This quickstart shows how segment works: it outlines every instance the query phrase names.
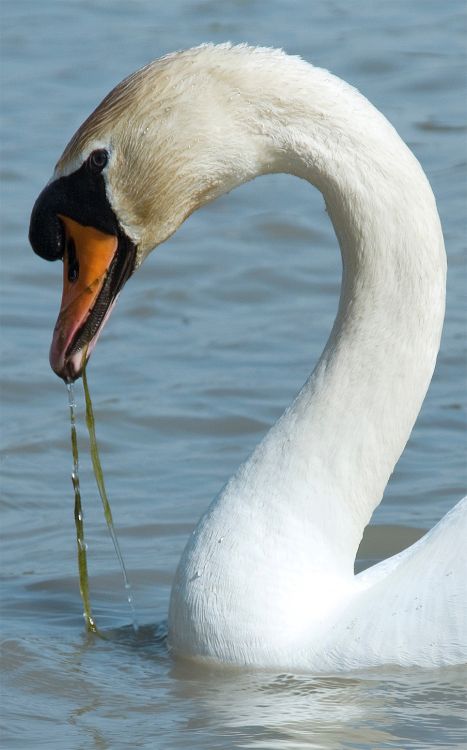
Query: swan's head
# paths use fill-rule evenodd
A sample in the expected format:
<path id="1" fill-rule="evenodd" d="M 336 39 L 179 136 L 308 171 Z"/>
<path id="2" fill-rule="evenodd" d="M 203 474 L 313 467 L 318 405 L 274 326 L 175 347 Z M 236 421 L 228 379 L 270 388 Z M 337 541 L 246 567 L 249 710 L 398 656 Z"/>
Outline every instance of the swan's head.
<path id="1" fill-rule="evenodd" d="M 32 211 L 29 238 L 34 251 L 48 260 L 62 259 L 64 264 L 63 295 L 50 352 L 51 367 L 64 380 L 74 380 L 79 376 L 123 285 L 153 248 L 168 238 L 195 209 L 260 172 L 265 159 L 260 147 L 255 117 L 248 117 L 249 106 L 237 85 L 240 75 L 238 61 L 255 55 L 248 47 L 206 46 L 167 56 L 143 68 L 117 86 L 102 102 L 75 134 L 58 162 L 52 179 L 39 196 Z"/>

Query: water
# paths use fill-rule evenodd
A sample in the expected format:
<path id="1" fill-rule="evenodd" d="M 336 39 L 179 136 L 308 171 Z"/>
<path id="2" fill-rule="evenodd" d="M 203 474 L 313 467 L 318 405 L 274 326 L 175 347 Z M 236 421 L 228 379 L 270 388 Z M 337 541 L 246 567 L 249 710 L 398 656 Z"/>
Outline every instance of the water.
<path id="1" fill-rule="evenodd" d="M 326 339 L 337 307 L 341 265 L 321 197 L 302 181 L 283 176 L 261 178 L 195 214 L 167 244 L 158 249 L 126 287 L 90 362 L 96 423 L 113 513 L 133 587 L 141 628 L 134 634 L 112 544 L 103 521 L 82 424 L 78 425 L 93 612 L 107 640 L 85 634 L 77 579 L 69 477 L 69 435 L 63 407 L 63 385 L 51 372 L 46 358 L 60 301 L 62 268 L 33 256 L 26 239 L 30 208 L 66 141 L 100 98 L 123 76 L 161 53 L 207 40 L 232 40 L 281 46 L 337 73 L 361 89 L 391 120 L 423 164 L 433 186 L 444 227 L 449 263 L 447 316 L 436 373 L 417 424 L 360 551 L 358 568 L 396 551 L 433 524 L 465 493 L 465 348 L 466 127 L 464 3 L 460 0 L 377 3 L 337 0 L 286 3 L 231 0 L 222 3 L 83 0 L 2 3 L 3 55 L 2 210 L 2 524 L 3 747 L 8 748 L 147 748 L 211 750 L 222 748 L 394 748 L 461 747 L 465 740 L 465 670 L 451 669 L 431 672 L 384 670 L 341 676 L 323 676 L 204 670 L 172 659 L 165 648 L 165 620 L 172 577 L 184 544 L 201 512 L 304 382 Z M 81 383 L 76 386 L 78 403 L 84 403 Z"/>

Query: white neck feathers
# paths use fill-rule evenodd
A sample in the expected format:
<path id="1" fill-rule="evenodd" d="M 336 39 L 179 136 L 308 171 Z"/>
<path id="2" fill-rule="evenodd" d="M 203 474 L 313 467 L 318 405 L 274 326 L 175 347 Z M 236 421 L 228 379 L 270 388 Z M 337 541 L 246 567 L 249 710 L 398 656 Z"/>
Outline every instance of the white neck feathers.
<path id="1" fill-rule="evenodd" d="M 164 155 L 181 150 L 176 138 L 185 138 L 190 149 L 174 183 L 182 194 L 183 213 L 262 173 L 287 172 L 308 180 L 322 192 L 342 252 L 343 273 L 339 310 L 327 345 L 313 373 L 291 405 L 203 516 L 182 557 L 172 594 L 170 620 L 172 644 L 181 652 L 242 660 L 236 649 L 259 654 L 286 631 L 291 639 L 321 619 L 338 602 L 341 584 L 352 576 L 354 559 L 364 528 L 381 499 L 384 488 L 414 424 L 434 369 L 444 313 L 445 259 L 442 234 L 433 195 L 420 166 L 385 118 L 358 92 L 329 73 L 275 51 L 225 46 L 199 48 L 158 63 L 157 74 L 164 82 L 169 66 L 179 75 L 172 89 L 188 100 L 189 116 L 168 114 L 176 135 L 164 140 Z M 170 195 L 171 185 L 158 189 L 163 201 Z M 193 100 L 199 101 L 197 123 L 193 124 Z"/>
<path id="2" fill-rule="evenodd" d="M 445 280 L 445 257 L 442 233 L 433 194 L 420 165 L 385 118 L 357 90 L 327 72 L 275 51 L 222 47 L 210 51 L 226 62 L 214 77 L 219 82 L 213 113 L 216 131 L 221 130 L 226 143 L 222 162 L 224 180 L 213 183 L 213 196 L 257 175 L 269 172 L 287 172 L 308 180 L 322 192 L 341 250 L 344 267 L 338 316 L 320 361 L 294 403 L 274 427 L 232 483 L 244 482 L 247 471 L 252 503 L 264 503 L 271 513 L 271 502 L 262 497 L 265 477 L 275 486 L 281 513 L 293 513 L 294 505 L 302 521 L 323 529 L 330 556 L 351 571 L 361 535 L 381 497 L 391 472 L 404 447 L 421 406 L 434 369 L 444 314 Z"/>

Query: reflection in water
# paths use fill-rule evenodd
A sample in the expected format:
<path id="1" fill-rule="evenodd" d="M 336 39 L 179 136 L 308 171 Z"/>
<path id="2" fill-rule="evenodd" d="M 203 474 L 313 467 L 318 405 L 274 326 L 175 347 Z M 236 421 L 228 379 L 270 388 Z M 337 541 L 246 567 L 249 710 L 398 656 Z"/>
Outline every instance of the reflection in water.
<path id="1" fill-rule="evenodd" d="M 333 748 L 344 746 L 363 748 L 394 746 L 410 747 L 414 736 L 427 747 L 439 744 L 461 742 L 465 727 L 459 719 L 467 697 L 464 671 L 459 668 L 432 671 L 389 669 L 342 676 L 315 676 L 304 674 L 283 674 L 204 666 L 187 661 L 174 661 L 167 652 L 165 642 L 165 622 L 157 626 L 144 626 L 136 635 L 130 627 L 107 632 L 107 643 L 88 640 L 72 656 L 75 670 L 91 688 L 81 706 L 72 716 L 82 728 L 83 721 L 94 738 L 98 733 L 98 728 L 117 715 L 122 700 L 135 737 L 166 737 L 164 747 L 177 747 L 177 732 L 190 739 L 190 747 L 200 749 L 207 747 L 207 738 L 222 737 L 225 748 L 238 746 L 253 750 L 271 748 L 290 750 L 300 747 Z M 124 649 L 125 674 L 119 674 L 118 663 Z M 446 717 L 446 700 L 452 705 L 452 717 Z M 98 686 L 91 675 L 95 672 L 101 676 Z M 119 695 L 118 685 L 125 692 Z"/>
<path id="2" fill-rule="evenodd" d="M 460 670 L 450 670 L 444 675 L 445 685 L 440 687 L 440 673 L 379 672 L 346 676 L 271 675 L 258 673 L 199 672 L 194 677 L 192 665 L 178 665 L 173 668 L 172 675 L 177 678 L 177 697 L 186 700 L 193 696 L 201 697 L 202 713 L 198 702 L 196 716 L 187 720 L 187 729 L 192 729 L 204 722 L 214 730 L 228 727 L 232 734 L 238 733 L 249 742 L 243 747 L 256 748 L 293 748 L 308 743 L 315 747 L 335 748 L 344 743 L 354 743 L 358 747 L 373 747 L 386 743 L 409 739 L 411 731 L 418 733 L 423 725 L 426 741 L 440 740 L 443 733 L 453 738 L 453 731 L 461 740 L 462 730 L 455 732 L 456 719 L 450 729 L 444 724 L 444 710 L 440 711 L 440 697 L 457 699 L 459 708 L 467 697 L 464 673 Z"/>
<path id="3" fill-rule="evenodd" d="M 77 617 L 66 626 L 59 616 L 68 605 L 63 600 L 55 608 L 56 626 L 43 634 L 11 639 L 5 646 L 4 672 L 11 676 L 4 708 L 16 716 L 23 740 L 46 731 L 48 735 L 61 737 L 61 726 L 66 727 L 68 743 L 85 737 L 89 748 L 119 747 L 119 723 L 124 720 L 125 732 L 135 746 L 150 747 L 207 749 L 211 747 L 292 750 L 301 747 L 334 748 L 344 746 L 363 748 L 386 747 L 413 747 L 456 746 L 466 731 L 464 709 L 467 698 L 465 669 L 454 668 L 432 671 L 392 669 L 388 668 L 343 675 L 276 674 L 272 672 L 202 665 L 185 660 L 173 660 L 166 646 L 167 622 L 142 625 L 136 634 L 130 624 L 105 630 L 102 638 L 80 632 Z M 42 609 L 32 610 L 31 627 L 36 630 Z M 76 583 L 71 578 L 63 592 Z M 39 593 L 51 588 L 46 582 Z M 17 700 L 26 693 L 29 700 Z M 48 707 L 44 715 L 44 701 Z"/>
<path id="4" fill-rule="evenodd" d="M 87 737 L 91 747 L 106 747 L 105 738 L 116 731 L 112 724 L 124 714 L 126 729 L 137 747 L 138 740 L 156 742 L 163 737 L 163 748 L 188 746 L 196 750 L 208 747 L 292 750 L 303 747 L 332 749 L 344 746 L 361 748 L 454 746 L 462 741 L 466 726 L 461 716 L 467 697 L 464 669 L 454 668 L 432 671 L 391 669 L 370 671 L 343 676 L 331 675 L 283 674 L 204 666 L 187 661 L 174 661 L 166 650 L 166 623 L 155 626 L 142 626 L 136 634 L 130 626 L 106 632 L 104 641 L 92 636 L 83 639 L 80 648 L 64 645 L 46 647 L 46 653 L 66 668 L 53 690 L 30 662 L 26 671 L 31 690 L 41 688 L 43 695 L 59 688 L 65 703 L 72 706 L 67 722 Z M 222 744 L 209 744 L 213 737 L 222 738 Z M 446 713 L 446 704 L 451 705 L 451 713 Z"/>

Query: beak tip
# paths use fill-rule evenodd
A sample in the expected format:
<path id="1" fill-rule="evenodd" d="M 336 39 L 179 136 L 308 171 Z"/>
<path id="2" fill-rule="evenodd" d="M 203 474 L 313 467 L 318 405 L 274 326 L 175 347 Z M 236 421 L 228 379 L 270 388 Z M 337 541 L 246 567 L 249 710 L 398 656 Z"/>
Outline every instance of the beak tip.
<path id="1" fill-rule="evenodd" d="M 50 349 L 49 359 L 50 365 L 55 374 L 66 383 L 74 382 L 81 376 L 88 357 L 84 357 L 81 349 L 69 356 L 57 347 L 54 339 Z"/>

